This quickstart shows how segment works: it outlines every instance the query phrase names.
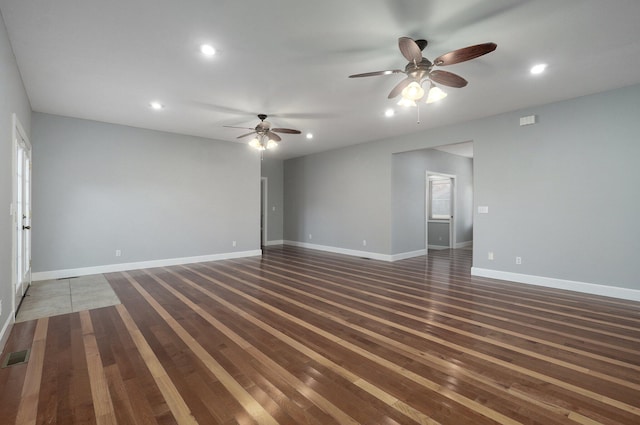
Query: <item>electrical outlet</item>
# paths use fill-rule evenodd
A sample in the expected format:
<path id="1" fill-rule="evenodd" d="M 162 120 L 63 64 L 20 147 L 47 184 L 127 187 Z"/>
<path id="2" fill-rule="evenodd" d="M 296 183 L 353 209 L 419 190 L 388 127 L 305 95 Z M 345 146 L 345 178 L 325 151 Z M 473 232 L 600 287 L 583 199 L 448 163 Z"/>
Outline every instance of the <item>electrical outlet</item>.
<path id="1" fill-rule="evenodd" d="M 308 237 L 310 241 L 312 238 L 312 234 L 309 234 Z"/>
<path id="2" fill-rule="evenodd" d="M 522 258 L 520 257 L 516 257 L 515 260 L 516 264 L 520 265 L 521 263 L 522 265 Z"/>
<path id="3" fill-rule="evenodd" d="M 121 251 L 120 249 L 116 249 L 115 254 L 116 257 L 120 257 L 121 255 Z"/>
<path id="4" fill-rule="evenodd" d="M 367 242 L 366 239 L 362 241 L 362 245 L 365 246 L 367 246 Z"/>
<path id="5" fill-rule="evenodd" d="M 236 247 L 237 243 L 235 240 L 233 241 L 232 242 L 232 246 L 235 247 Z"/>
<path id="6" fill-rule="evenodd" d="M 494 260 L 494 253 L 492 252 L 488 252 L 488 260 Z"/>

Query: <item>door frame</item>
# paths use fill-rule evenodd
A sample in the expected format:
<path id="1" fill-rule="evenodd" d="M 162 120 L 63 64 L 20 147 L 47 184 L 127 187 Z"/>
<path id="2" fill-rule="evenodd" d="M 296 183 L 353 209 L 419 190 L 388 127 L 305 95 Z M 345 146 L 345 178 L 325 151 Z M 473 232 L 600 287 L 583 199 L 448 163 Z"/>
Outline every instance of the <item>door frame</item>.
<path id="1" fill-rule="evenodd" d="M 427 170 L 425 173 L 425 221 L 424 219 L 425 227 L 425 252 L 428 256 L 429 245 L 428 240 L 428 231 L 430 204 L 430 191 L 429 176 L 442 176 L 451 179 L 451 217 L 449 221 L 449 249 L 455 248 L 456 244 L 456 204 L 457 185 L 456 183 L 457 175 Z"/>
<path id="2" fill-rule="evenodd" d="M 267 229 L 268 225 L 268 177 L 261 177 L 261 247 L 268 245 L 267 235 L 268 235 Z"/>
<path id="3" fill-rule="evenodd" d="M 11 205 L 12 225 L 12 276 L 11 280 L 12 290 L 12 311 L 14 318 L 16 314 L 23 297 L 31 283 L 31 256 L 32 252 L 31 237 L 31 232 L 27 234 L 29 241 L 26 245 L 27 249 L 23 261 L 28 261 L 29 266 L 23 277 L 22 270 L 18 270 L 17 264 L 18 256 L 18 241 L 23 235 L 24 230 L 19 228 L 25 225 L 25 221 L 23 217 L 18 217 L 18 190 L 24 187 L 23 184 L 19 184 L 17 176 L 18 172 L 18 151 L 21 149 L 27 153 L 28 161 L 28 167 L 23 171 L 23 175 L 27 174 L 26 183 L 27 181 L 26 189 L 28 193 L 28 202 L 29 210 L 27 213 L 26 222 L 30 227 L 31 219 L 32 187 L 31 188 L 32 176 L 32 146 L 24 129 L 15 112 L 12 117 L 12 201 Z M 22 181 L 25 182 L 24 176 Z M 22 279 L 26 276 L 26 280 Z"/>

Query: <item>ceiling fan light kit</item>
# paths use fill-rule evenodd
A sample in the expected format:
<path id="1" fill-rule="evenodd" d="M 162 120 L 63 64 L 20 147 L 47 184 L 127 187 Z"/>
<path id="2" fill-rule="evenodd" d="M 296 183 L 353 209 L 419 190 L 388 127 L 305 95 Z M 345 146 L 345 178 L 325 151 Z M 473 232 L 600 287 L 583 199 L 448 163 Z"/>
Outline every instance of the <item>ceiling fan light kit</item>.
<path id="1" fill-rule="evenodd" d="M 404 71 L 398 69 L 350 75 L 349 78 L 356 78 L 400 73 L 404 73 L 407 77 L 396 85 L 389 94 L 387 98 L 392 99 L 401 94 L 401 99 L 397 104 L 401 106 L 417 106 L 418 101 L 423 100 L 428 104 L 436 102 L 447 96 L 445 92 L 435 85 L 435 83 L 449 87 L 460 88 L 465 87 L 468 83 L 465 79 L 451 72 L 435 69 L 436 66 L 447 66 L 471 60 L 491 52 L 497 48 L 496 43 L 484 43 L 455 50 L 440 56 L 432 62 L 421 54 L 428 44 L 425 39 L 414 40 L 408 37 L 399 37 L 398 42 L 399 48 L 402 54 L 409 62 L 405 67 Z M 422 88 L 425 83 L 429 84 L 428 89 Z"/>
<path id="2" fill-rule="evenodd" d="M 265 136 L 261 136 L 260 138 L 256 137 L 249 142 L 249 146 L 257 150 L 262 151 L 269 149 L 269 150 L 274 149 L 278 146 L 277 142 L 271 139 L 269 139 Z"/>
<path id="3" fill-rule="evenodd" d="M 257 150 L 262 151 L 274 149 L 278 146 L 278 143 L 283 139 L 276 133 L 297 134 L 302 134 L 299 130 L 284 128 L 271 128 L 271 122 L 266 121 L 267 115 L 265 114 L 259 114 L 260 123 L 255 128 L 230 126 L 224 126 L 228 128 L 237 128 L 241 129 L 252 130 L 251 132 L 238 136 L 238 139 L 253 135 L 255 137 L 249 142 L 249 146 Z"/>

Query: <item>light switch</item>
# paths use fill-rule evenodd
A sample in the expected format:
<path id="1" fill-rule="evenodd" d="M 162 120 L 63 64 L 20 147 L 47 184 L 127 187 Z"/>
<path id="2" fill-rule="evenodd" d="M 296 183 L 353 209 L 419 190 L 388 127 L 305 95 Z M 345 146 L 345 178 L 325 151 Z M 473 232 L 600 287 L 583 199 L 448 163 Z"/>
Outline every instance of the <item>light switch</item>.
<path id="1" fill-rule="evenodd" d="M 478 213 L 481 214 L 488 214 L 489 210 L 488 206 L 479 206 L 478 209 Z"/>

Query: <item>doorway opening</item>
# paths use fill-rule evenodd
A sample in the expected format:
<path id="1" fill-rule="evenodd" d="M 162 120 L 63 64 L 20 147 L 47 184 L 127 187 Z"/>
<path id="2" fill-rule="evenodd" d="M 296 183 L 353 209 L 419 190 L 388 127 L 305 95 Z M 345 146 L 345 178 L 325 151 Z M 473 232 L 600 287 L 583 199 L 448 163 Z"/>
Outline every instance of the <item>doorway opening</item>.
<path id="1" fill-rule="evenodd" d="M 425 218 L 425 239 L 427 256 L 429 249 L 446 249 L 455 248 L 456 244 L 456 228 L 455 224 L 456 216 L 455 210 L 456 188 L 456 176 L 436 172 L 426 171 Z"/>
<path id="2" fill-rule="evenodd" d="M 13 291 L 12 304 L 13 312 L 15 316 L 31 282 L 31 176 L 32 172 L 31 151 L 31 145 L 25 132 L 15 113 L 13 116 L 13 139 L 12 162 L 12 188 L 13 194 L 11 206 L 12 224 L 12 286 Z"/>

